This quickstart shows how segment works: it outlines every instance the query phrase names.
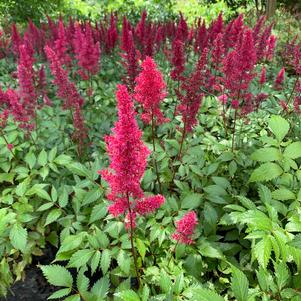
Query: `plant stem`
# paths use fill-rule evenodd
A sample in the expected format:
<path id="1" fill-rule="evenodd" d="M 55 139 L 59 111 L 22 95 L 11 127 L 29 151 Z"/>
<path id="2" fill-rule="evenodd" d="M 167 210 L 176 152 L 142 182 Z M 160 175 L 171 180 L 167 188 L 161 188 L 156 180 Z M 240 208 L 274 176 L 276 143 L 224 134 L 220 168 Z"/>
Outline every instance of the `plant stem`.
<path id="1" fill-rule="evenodd" d="M 152 135 L 153 153 L 153 163 L 155 168 L 157 179 L 157 180 L 159 187 L 159 191 L 161 195 L 162 193 L 162 189 L 161 185 L 160 178 L 158 170 L 157 162 L 155 157 L 156 155 L 155 138 L 155 124 L 153 110 L 152 111 L 152 126 L 151 124 L 152 130 Z"/>
<path id="2" fill-rule="evenodd" d="M 175 254 L 176 248 L 177 247 L 179 242 L 177 240 L 177 242 L 172 252 L 169 260 L 167 266 L 168 267 L 174 254 Z"/>
<path id="3" fill-rule="evenodd" d="M 234 152 L 235 144 L 235 135 L 236 127 L 237 113 L 237 109 L 235 109 L 234 118 L 234 126 L 232 136 L 232 152 Z"/>
<path id="4" fill-rule="evenodd" d="M 139 288 L 140 286 L 140 277 L 138 269 L 137 260 L 134 243 L 133 236 L 134 232 L 133 225 L 133 220 L 131 207 L 130 204 L 129 195 L 127 192 L 127 197 L 128 207 L 130 219 L 130 232 L 131 250 L 134 261 L 134 264 L 137 277 Z"/>
<path id="5" fill-rule="evenodd" d="M 17 159 L 14 154 L 12 150 L 8 147 L 9 144 L 2 129 L 0 129 L 1 136 L 2 136 L 5 142 L 8 149 L 11 153 L 14 158 L 14 159 L 18 160 Z"/>

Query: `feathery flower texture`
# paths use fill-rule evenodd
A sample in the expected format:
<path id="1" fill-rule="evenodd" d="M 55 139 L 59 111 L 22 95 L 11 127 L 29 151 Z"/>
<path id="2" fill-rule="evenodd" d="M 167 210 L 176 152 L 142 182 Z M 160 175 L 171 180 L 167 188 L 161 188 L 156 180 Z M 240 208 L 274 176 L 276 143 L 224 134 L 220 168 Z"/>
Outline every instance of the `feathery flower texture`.
<path id="1" fill-rule="evenodd" d="M 193 244 L 194 242 L 192 238 L 193 233 L 198 222 L 196 213 L 193 211 L 189 211 L 191 212 L 186 213 L 180 220 L 176 222 L 176 231 L 172 236 L 172 238 L 180 243 L 187 244 Z"/>
<path id="2" fill-rule="evenodd" d="M 133 102 L 127 90 L 126 86 L 122 85 L 118 85 L 116 95 L 118 103 L 118 120 L 115 124 L 112 135 L 105 137 L 107 147 L 107 151 L 110 158 L 110 164 L 108 169 L 102 171 L 103 178 L 109 183 L 111 190 L 107 197 L 113 204 L 109 206 L 108 210 L 114 216 L 118 216 L 122 214 L 127 214 L 125 221 L 126 228 L 129 228 L 130 224 L 135 228 L 135 222 L 136 214 L 145 215 L 154 211 L 162 205 L 164 201 L 164 197 L 160 195 L 155 196 L 145 197 L 143 192 L 140 186 L 140 182 L 145 170 L 147 163 L 147 158 L 150 152 L 141 139 L 142 133 L 138 126 L 135 116 Z M 131 223 L 127 222 L 132 219 Z"/>
<path id="3" fill-rule="evenodd" d="M 167 121 L 160 109 L 160 102 L 165 98 L 166 94 L 166 85 L 164 81 L 161 72 L 157 68 L 156 64 L 151 57 L 146 57 L 142 64 L 142 70 L 140 74 L 136 79 L 136 84 L 134 97 L 143 107 L 143 112 L 140 118 L 146 123 L 150 123 L 152 120 L 152 118 L 156 118 L 157 123 L 161 124 Z"/>

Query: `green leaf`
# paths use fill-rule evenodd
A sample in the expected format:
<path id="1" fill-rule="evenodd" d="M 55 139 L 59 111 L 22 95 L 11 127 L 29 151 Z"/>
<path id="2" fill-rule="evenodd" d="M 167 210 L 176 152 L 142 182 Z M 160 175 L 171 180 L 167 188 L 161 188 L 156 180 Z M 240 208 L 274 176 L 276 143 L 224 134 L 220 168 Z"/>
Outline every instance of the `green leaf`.
<path id="1" fill-rule="evenodd" d="M 105 249 L 102 253 L 101 258 L 101 263 L 100 263 L 103 274 L 106 274 L 109 268 L 111 261 L 111 253 L 109 249 Z"/>
<path id="2" fill-rule="evenodd" d="M 90 282 L 88 278 L 84 275 L 84 273 L 86 270 L 87 269 L 83 268 L 78 272 L 76 282 L 77 288 L 80 293 L 87 292 L 89 287 L 89 282 Z"/>
<path id="3" fill-rule="evenodd" d="M 278 177 L 279 176 L 283 173 L 283 171 L 280 167 L 280 166 L 274 163 L 265 163 L 263 164 L 252 172 L 249 182 L 255 182 L 268 181 Z"/>
<path id="4" fill-rule="evenodd" d="M 132 290 L 125 290 L 116 294 L 119 297 L 123 299 L 121 300 L 128 301 L 141 301 L 141 300 L 137 294 Z"/>
<path id="5" fill-rule="evenodd" d="M 43 187 L 46 185 L 36 184 L 32 187 L 32 188 L 28 190 L 26 194 L 28 195 L 32 195 L 34 194 L 38 196 L 43 199 L 50 201 L 52 201 L 50 196 L 49 196 L 48 192 L 43 189 Z"/>
<path id="6" fill-rule="evenodd" d="M 251 155 L 251 159 L 255 161 L 266 162 L 277 161 L 281 160 L 281 154 L 279 150 L 275 148 L 269 147 L 271 148 L 264 148 L 257 150 Z"/>
<path id="7" fill-rule="evenodd" d="M 39 153 L 38 158 L 38 164 L 41 166 L 45 166 L 47 163 L 47 153 L 44 149 Z"/>
<path id="8" fill-rule="evenodd" d="M 285 262 L 279 262 L 281 263 L 276 263 L 274 264 L 275 268 L 275 273 L 277 285 L 280 291 L 281 290 L 282 290 L 288 283 L 290 276 L 287 266 Z"/>
<path id="9" fill-rule="evenodd" d="M 232 265 L 231 267 L 232 273 L 231 283 L 231 287 L 233 291 L 235 298 L 236 296 L 237 301 L 246 301 L 248 298 L 248 294 L 249 282 L 247 278 L 244 273 L 237 268 Z"/>
<path id="10" fill-rule="evenodd" d="M 27 235 L 27 230 L 20 225 L 18 224 L 14 224 L 10 231 L 9 237 L 10 239 L 10 241 L 14 248 L 23 252 L 25 252 L 27 241 L 28 233 Z"/>
<path id="11" fill-rule="evenodd" d="M 265 269 L 267 269 L 266 268 L 271 256 L 272 246 L 271 241 L 268 236 L 266 236 L 262 239 L 255 245 L 254 250 L 254 254 L 257 259 L 259 264 Z"/>
<path id="12" fill-rule="evenodd" d="M 143 241 L 138 238 L 136 238 L 136 242 L 137 248 L 139 253 L 142 258 L 143 261 L 146 253 L 146 247 Z"/>
<path id="13" fill-rule="evenodd" d="M 51 294 L 48 298 L 49 300 L 53 299 L 57 299 L 67 296 L 69 293 L 70 295 L 71 289 L 72 288 L 63 288 L 65 289 L 61 289 Z"/>
<path id="14" fill-rule="evenodd" d="M 293 143 L 287 146 L 284 152 L 284 156 L 285 156 L 291 159 L 296 159 L 300 157 L 301 157 L 301 142 L 293 142 Z"/>
<path id="15" fill-rule="evenodd" d="M 83 241 L 84 235 L 70 235 L 66 237 L 61 244 L 61 246 L 57 253 L 58 254 L 65 252 L 67 252 L 73 250 L 77 248 L 81 245 L 82 241 Z"/>
<path id="16" fill-rule="evenodd" d="M 297 234 L 293 239 L 293 240 L 288 243 L 291 246 L 295 248 L 301 249 L 301 234 Z"/>
<path id="17" fill-rule="evenodd" d="M 160 273 L 159 284 L 162 292 L 167 293 L 169 292 L 172 287 L 172 282 L 170 278 L 166 273 L 164 270 Z"/>
<path id="18" fill-rule="evenodd" d="M 32 169 L 34 166 L 36 162 L 36 158 L 34 154 L 32 152 L 28 152 L 30 153 L 27 153 L 24 159 L 27 164 L 28 164 L 30 169 Z"/>
<path id="19" fill-rule="evenodd" d="M 91 290 L 92 293 L 99 298 L 105 298 L 109 291 L 110 285 L 109 277 L 105 276 L 107 277 L 103 277 L 97 281 L 94 285 Z"/>
<path id="20" fill-rule="evenodd" d="M 271 117 L 268 123 L 269 127 L 272 132 L 276 137 L 276 139 L 280 142 L 282 141 L 288 132 L 289 130 L 289 124 L 283 117 L 274 115 L 274 116 Z"/>
<path id="21" fill-rule="evenodd" d="M 62 300 L 64 301 L 81 301 L 80 295 L 79 294 L 75 294 L 75 295 L 70 296 L 65 299 Z"/>
<path id="22" fill-rule="evenodd" d="M 92 274 L 94 274 L 99 265 L 101 256 L 101 252 L 98 250 L 96 250 L 91 260 L 91 270 Z"/>
<path id="23" fill-rule="evenodd" d="M 61 208 L 64 208 L 68 203 L 68 192 L 65 185 L 61 188 L 59 195 L 59 204 Z"/>
<path id="24" fill-rule="evenodd" d="M 281 188 L 272 192 L 272 197 L 277 200 L 286 200 L 295 199 L 295 194 L 289 190 L 285 188 Z"/>
<path id="25" fill-rule="evenodd" d="M 72 255 L 69 262 L 68 267 L 72 267 L 79 268 L 87 264 L 87 263 L 92 256 L 93 256 L 94 250 L 86 249 L 84 250 L 79 250 Z"/>
<path id="26" fill-rule="evenodd" d="M 89 221 L 90 224 L 95 222 L 95 221 L 99 220 L 104 217 L 106 216 L 107 212 L 107 205 L 104 203 L 100 203 L 102 204 L 98 204 L 93 207 Z"/>
<path id="27" fill-rule="evenodd" d="M 55 158 L 54 162 L 57 164 L 65 166 L 71 162 L 72 160 L 73 159 L 69 156 L 62 154 L 60 155 L 56 158 Z"/>
<path id="28" fill-rule="evenodd" d="M 62 212 L 62 210 L 58 208 L 54 208 L 56 209 L 52 209 L 48 215 L 46 219 L 45 226 L 51 224 L 53 222 L 57 221 L 60 216 L 61 216 Z"/>
<path id="29" fill-rule="evenodd" d="M 186 209 L 193 209 L 199 207 L 202 201 L 201 194 L 195 193 L 191 193 L 187 195 L 186 195 L 182 201 L 181 204 L 181 208 Z"/>
<path id="30" fill-rule="evenodd" d="M 71 163 L 66 166 L 71 172 L 79 176 L 88 177 L 89 177 L 89 171 L 85 166 L 78 162 L 73 162 L 75 163 Z"/>
<path id="31" fill-rule="evenodd" d="M 199 287 L 194 289 L 193 290 L 193 300 L 196 301 L 224 301 L 224 299 L 219 295 L 215 292 L 211 290 L 205 288 L 201 288 Z"/>
<path id="32" fill-rule="evenodd" d="M 61 266 L 57 265 L 46 265 L 42 266 L 38 266 L 41 268 L 43 274 L 47 280 L 51 285 L 57 286 L 61 286 L 65 287 L 72 288 L 73 280 L 71 275 L 69 271 L 65 268 Z"/>
<path id="33" fill-rule="evenodd" d="M 120 251 L 117 257 L 117 261 L 118 265 L 123 272 L 127 275 L 129 275 L 130 271 L 131 260 L 125 251 L 121 250 Z"/>

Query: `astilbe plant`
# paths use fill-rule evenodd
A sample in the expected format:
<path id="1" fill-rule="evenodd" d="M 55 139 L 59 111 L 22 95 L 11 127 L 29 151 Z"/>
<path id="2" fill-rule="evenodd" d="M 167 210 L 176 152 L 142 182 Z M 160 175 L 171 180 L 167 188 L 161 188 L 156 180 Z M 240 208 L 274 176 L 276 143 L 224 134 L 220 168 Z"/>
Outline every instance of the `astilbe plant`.
<path id="1" fill-rule="evenodd" d="M 147 124 L 151 124 L 152 136 L 152 140 L 154 155 L 155 157 L 156 147 L 155 139 L 156 137 L 156 126 L 163 123 L 167 121 L 160 109 L 160 104 L 164 99 L 166 95 L 166 85 L 163 79 L 162 73 L 158 70 L 155 61 L 151 57 L 147 57 L 142 63 L 142 71 L 136 79 L 136 84 L 134 96 L 135 100 L 142 106 L 142 110 L 141 119 Z M 154 156 L 153 160 L 159 186 L 160 193 L 162 192 L 161 183 L 156 159 Z"/>
<path id="2" fill-rule="evenodd" d="M 127 86 L 131 93 L 134 91 L 135 84 L 135 80 L 139 73 L 140 68 L 139 65 L 140 53 L 135 47 L 132 31 L 130 29 L 130 25 L 125 17 L 124 17 L 123 21 L 121 41 L 121 45 L 120 46 L 122 51 L 121 55 L 122 59 L 122 63 L 126 71 L 126 75 L 123 80 L 123 81 Z"/>
<path id="3" fill-rule="evenodd" d="M 64 100 L 63 108 L 70 111 L 72 115 L 73 123 L 75 131 L 73 137 L 78 144 L 78 154 L 81 155 L 84 147 L 84 143 L 87 138 L 87 132 L 86 128 L 84 124 L 84 120 L 82 111 L 82 107 L 84 103 L 84 100 L 77 90 L 75 84 L 69 80 L 68 73 L 62 66 L 61 62 L 56 54 L 50 47 L 46 46 L 44 50 L 50 63 L 50 69 L 54 79 L 53 83 L 58 87 L 57 96 L 63 100 Z"/>
<path id="4" fill-rule="evenodd" d="M 198 223 L 197 216 L 195 212 L 193 211 L 189 211 L 191 212 L 186 213 L 181 219 L 176 222 L 176 230 L 174 234 L 172 236 L 173 239 L 177 241 L 177 243 L 187 244 L 190 245 L 194 243 L 194 241 L 192 238 L 192 236 L 195 230 L 195 228 Z"/>
<path id="5" fill-rule="evenodd" d="M 103 179 L 109 183 L 110 187 L 110 193 L 106 196 L 112 203 L 108 209 L 111 214 L 116 217 L 121 215 L 125 215 L 125 227 L 130 230 L 130 235 L 132 250 L 137 277 L 139 278 L 139 272 L 138 272 L 134 242 L 133 238 L 137 215 L 145 215 L 153 212 L 161 206 L 164 201 L 164 197 L 160 195 L 145 197 L 140 185 L 141 179 L 145 171 L 147 164 L 147 158 L 150 152 L 141 139 L 142 133 L 138 126 L 135 115 L 133 102 L 127 90 L 126 86 L 122 85 L 118 85 L 116 95 L 117 99 L 118 119 L 112 131 L 112 135 L 104 137 L 107 146 L 107 150 L 110 160 L 110 164 L 108 169 L 102 171 Z"/>
<path id="6" fill-rule="evenodd" d="M 76 25 L 74 41 L 74 46 L 75 56 L 78 61 L 78 64 L 81 69 L 79 71 L 80 76 L 85 80 L 89 79 L 93 75 L 94 75 L 99 71 L 100 61 L 100 47 L 99 42 L 94 42 L 91 25 L 87 22 L 85 25 L 85 31 L 83 31 L 79 23 Z"/>

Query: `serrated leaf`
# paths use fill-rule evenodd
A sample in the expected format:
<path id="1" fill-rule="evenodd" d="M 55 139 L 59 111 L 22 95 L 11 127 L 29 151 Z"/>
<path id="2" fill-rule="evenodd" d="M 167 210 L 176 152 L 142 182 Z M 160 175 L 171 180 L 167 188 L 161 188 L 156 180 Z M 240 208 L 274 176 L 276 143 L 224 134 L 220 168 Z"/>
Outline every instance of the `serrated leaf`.
<path id="1" fill-rule="evenodd" d="M 79 268 L 87 264 L 87 263 L 92 256 L 93 256 L 94 250 L 86 249 L 82 250 L 79 250 L 73 254 L 69 261 L 68 266 L 68 267 L 72 267 Z"/>
<path id="2" fill-rule="evenodd" d="M 272 197 L 277 200 L 288 200 L 295 199 L 295 194 L 291 191 L 285 188 L 281 188 L 272 192 Z"/>
<path id="3" fill-rule="evenodd" d="M 99 220 L 107 215 L 107 205 L 103 203 L 99 204 L 98 204 L 93 207 L 89 221 L 90 224 L 98 220 Z"/>
<path id="4" fill-rule="evenodd" d="M 54 208 L 56 209 L 52 209 L 47 216 L 45 224 L 45 226 L 51 224 L 53 222 L 57 221 L 60 216 L 61 216 L 62 212 L 62 210 L 58 208 Z"/>
<path id="5" fill-rule="evenodd" d="M 48 298 L 48 300 L 57 299 L 67 296 L 69 293 L 70 295 L 71 289 L 72 288 L 63 288 L 65 289 L 61 289 L 51 294 Z"/>
<path id="6" fill-rule="evenodd" d="M 43 199 L 50 201 L 52 201 L 50 196 L 49 196 L 48 192 L 44 190 L 40 184 L 35 184 L 32 188 L 28 190 L 26 194 L 28 195 L 32 195 L 34 194 L 38 196 Z"/>
<path id="7" fill-rule="evenodd" d="M 195 193 L 191 193 L 187 195 L 186 195 L 182 201 L 181 202 L 181 208 L 186 209 L 192 209 L 196 208 L 200 205 L 202 201 L 201 194 Z"/>
<path id="8" fill-rule="evenodd" d="M 117 257 L 117 261 L 118 265 L 123 272 L 127 275 L 129 275 L 130 271 L 130 269 L 131 261 L 129 257 L 126 253 L 125 251 L 121 250 L 120 251 Z"/>
<path id="9" fill-rule="evenodd" d="M 101 259 L 101 263 L 100 263 L 103 274 L 106 274 L 109 268 L 111 261 L 111 254 L 110 250 L 106 249 L 102 252 Z"/>
<path id="10" fill-rule="evenodd" d="M 98 250 L 96 250 L 91 260 L 91 270 L 92 274 L 94 274 L 99 265 L 101 257 L 101 252 Z"/>
<path id="11" fill-rule="evenodd" d="M 91 290 L 92 293 L 99 298 L 105 298 L 109 291 L 110 285 L 109 277 L 104 277 L 100 279 L 94 284 L 94 285 Z"/>
<path id="12" fill-rule="evenodd" d="M 65 186 L 64 185 L 61 189 L 60 193 L 59 194 L 59 204 L 61 208 L 64 208 L 68 203 L 68 192 Z"/>
<path id="13" fill-rule="evenodd" d="M 82 235 L 70 235 L 66 237 L 61 244 L 61 246 L 58 251 L 57 254 L 64 253 L 62 252 L 67 252 L 75 249 L 79 247 L 81 244 L 83 240 L 84 236 Z"/>
<path id="14" fill-rule="evenodd" d="M 38 164 L 41 166 L 45 166 L 47 163 L 47 153 L 44 149 L 39 153 L 38 158 Z"/>
<path id="15" fill-rule="evenodd" d="M 143 261 L 146 253 L 146 247 L 143 241 L 138 238 L 136 240 L 137 249 L 142 259 Z"/>
<path id="16" fill-rule="evenodd" d="M 277 285 L 280 291 L 281 290 L 287 285 L 290 275 L 287 266 L 285 262 L 281 262 L 279 263 L 275 263 L 274 265 L 275 269 L 275 273 Z"/>
<path id="17" fill-rule="evenodd" d="M 125 290 L 116 294 L 118 297 L 122 298 L 123 301 L 141 301 L 141 300 L 137 294 L 132 290 Z"/>
<path id="18" fill-rule="evenodd" d="M 55 158 L 54 162 L 57 164 L 65 166 L 71 162 L 72 160 L 73 159 L 69 156 L 62 154 L 60 155 L 56 158 Z"/>
<path id="19" fill-rule="evenodd" d="M 271 256 L 272 247 L 271 240 L 269 239 L 270 238 L 266 236 L 262 239 L 255 245 L 254 250 L 254 254 L 260 265 L 265 269 L 267 269 L 266 268 Z"/>
<path id="20" fill-rule="evenodd" d="M 244 273 L 237 268 L 232 265 L 231 267 L 232 273 L 231 283 L 231 287 L 235 297 L 236 297 L 237 301 L 243 301 L 248 300 L 248 294 L 249 282 L 247 278 Z"/>
<path id="21" fill-rule="evenodd" d="M 89 280 L 84 274 L 84 272 L 87 270 L 82 268 L 78 273 L 77 276 L 76 282 L 77 288 L 80 293 L 87 292 L 88 290 L 90 281 Z"/>
<path id="22" fill-rule="evenodd" d="M 193 290 L 193 300 L 196 301 L 224 301 L 224 299 L 219 295 L 215 292 L 211 290 L 205 288 L 201 288 L 199 287 L 194 289 Z"/>
<path id="23" fill-rule="evenodd" d="M 27 235 L 27 230 L 20 225 L 18 224 L 14 224 L 10 231 L 9 237 L 10 239 L 10 241 L 14 248 L 23 252 L 25 252 L 27 241 L 28 233 Z"/>
<path id="24" fill-rule="evenodd" d="M 67 165 L 66 166 L 71 172 L 79 176 L 88 177 L 89 177 L 89 172 L 87 168 L 85 166 L 78 162 L 74 162 Z"/>
<path id="25" fill-rule="evenodd" d="M 278 141 L 281 142 L 289 131 L 289 124 L 283 117 L 279 116 L 273 115 L 270 119 L 268 123 L 270 129 L 275 136 Z"/>
<path id="26" fill-rule="evenodd" d="M 61 286 L 65 287 L 72 288 L 73 280 L 73 279 L 69 271 L 65 268 L 61 266 L 57 265 L 46 265 L 42 266 L 39 266 L 42 271 L 43 274 L 47 280 L 51 285 L 57 286 Z"/>
<path id="27" fill-rule="evenodd" d="M 294 142 L 286 147 L 286 148 L 284 152 L 284 156 L 285 156 L 291 159 L 296 159 L 300 157 L 301 157 L 301 142 L 297 141 L 299 142 Z"/>
<path id="28" fill-rule="evenodd" d="M 269 181 L 280 176 L 283 172 L 283 171 L 280 166 L 274 163 L 267 163 L 263 164 L 252 172 L 249 182 L 254 182 Z"/>
<path id="29" fill-rule="evenodd" d="M 255 161 L 266 162 L 279 161 L 281 158 L 281 154 L 279 150 L 275 148 L 270 147 L 268 148 L 264 148 L 257 150 L 251 155 L 251 159 Z"/>
<path id="30" fill-rule="evenodd" d="M 28 152 L 30 153 L 27 153 L 24 159 L 27 164 L 28 164 L 30 169 L 32 169 L 34 166 L 36 162 L 36 158 L 34 154 L 32 152 Z"/>

